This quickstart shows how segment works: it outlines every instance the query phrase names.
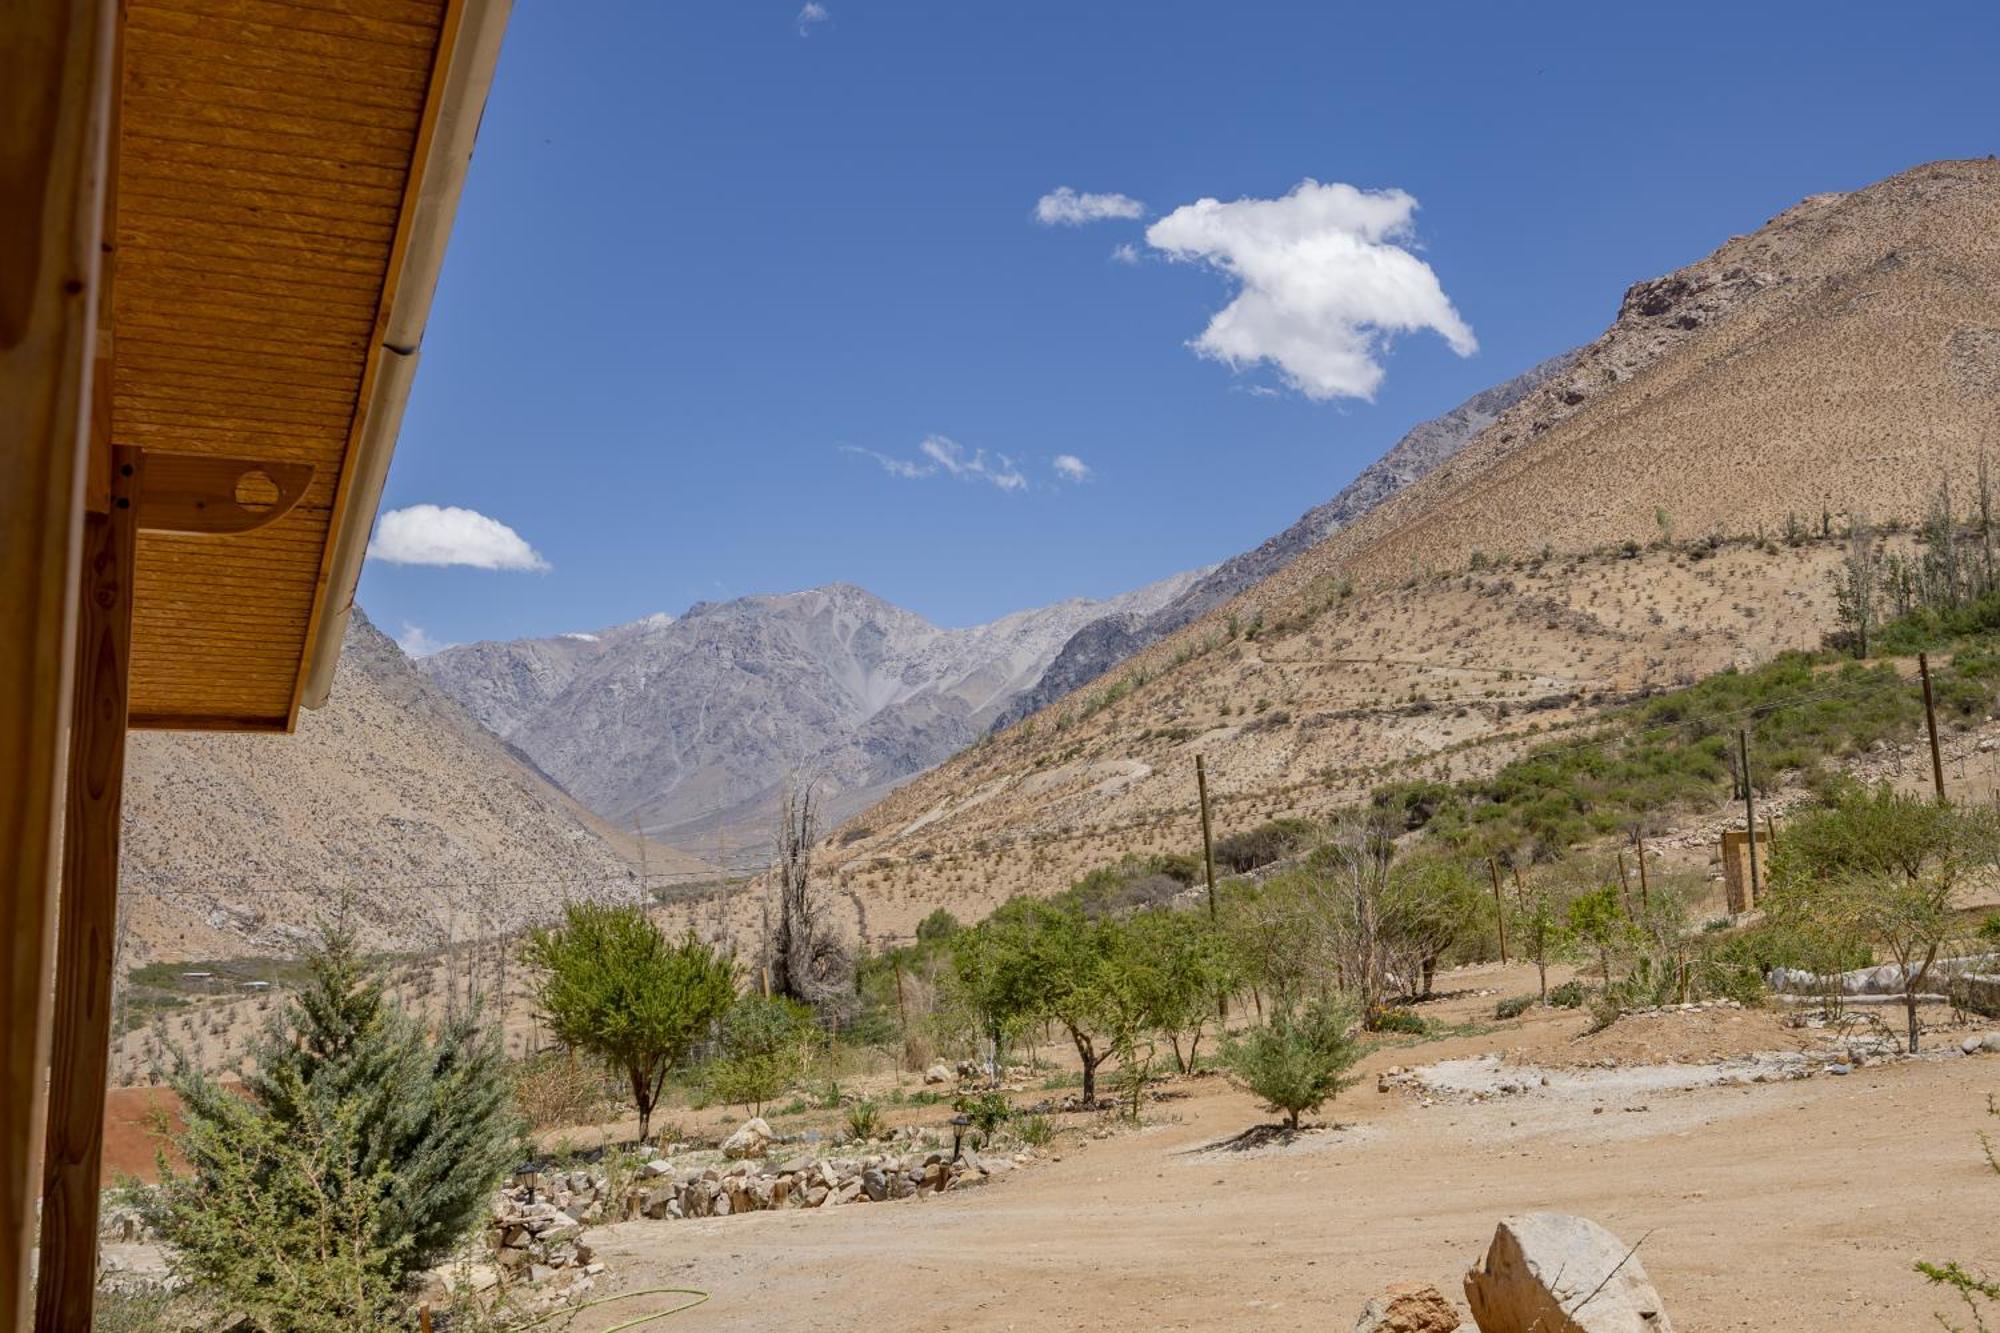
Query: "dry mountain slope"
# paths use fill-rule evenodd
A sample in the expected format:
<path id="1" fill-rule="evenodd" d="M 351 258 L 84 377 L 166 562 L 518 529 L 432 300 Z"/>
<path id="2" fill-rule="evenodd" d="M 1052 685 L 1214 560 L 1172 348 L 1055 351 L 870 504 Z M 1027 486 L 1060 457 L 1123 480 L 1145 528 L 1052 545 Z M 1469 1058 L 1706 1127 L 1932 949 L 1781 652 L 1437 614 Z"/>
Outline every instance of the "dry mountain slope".
<path id="1" fill-rule="evenodd" d="M 1515 403 L 1571 365 L 1573 352 L 1549 359 L 1498 386 L 1482 391 L 1447 413 L 1418 424 L 1330 500 L 1312 508 L 1283 531 L 1253 549 L 1226 560 L 1150 616 L 1127 612 L 1094 620 L 1070 639 L 1034 688 L 1018 698 L 996 725 L 1010 725 L 1098 678 L 1121 661 L 1197 619 L 1203 613 L 1258 584 L 1321 541 L 1444 463 Z"/>
<path id="2" fill-rule="evenodd" d="M 1229 828 L 1291 810 L 1327 810 L 1394 772 L 1462 773 L 1495 765 L 1521 745 L 1529 727 L 1586 718 L 1600 697 L 1679 680 L 1816 641 L 1829 624 L 1834 543 L 1690 552 L 1688 538 L 1780 530 L 1789 512 L 1818 528 L 1822 510 L 1915 518 L 1947 473 L 1965 509 L 1982 445 L 2000 434 L 2000 163 L 1987 160 L 1925 165 L 1853 194 L 1815 196 L 1691 266 L 1629 290 L 1611 327 L 1562 372 L 1506 410 L 1455 457 L 1252 588 L 1140 654 L 1111 677 L 930 773 L 853 822 L 873 832 L 828 850 L 882 929 L 936 901 L 988 905 L 1013 890 L 1054 891 L 1077 872 L 1131 850 L 1193 846 L 1191 756 L 1206 752 Z M 1659 539 L 1665 530 L 1683 545 L 1622 560 L 1616 547 Z"/>
<path id="3" fill-rule="evenodd" d="M 730 860 L 763 854 L 777 796 L 795 768 L 817 767 L 836 813 L 849 813 L 976 739 L 1014 698 L 1034 683 L 1077 627 L 1108 612 L 1150 613 L 1185 589 L 1197 573 L 1173 577 L 1106 602 L 1074 599 L 963 629 L 942 629 L 851 584 L 697 605 L 679 619 L 658 616 L 592 636 L 477 644 L 446 650 L 419 663 L 426 674 L 581 801 L 621 828 L 641 824 L 650 834 L 704 853 L 721 841 Z"/>
<path id="4" fill-rule="evenodd" d="M 637 900 L 641 883 L 626 854 L 585 811 L 523 765 L 417 673 L 398 648 L 357 612 L 348 635 L 328 707 L 302 715 L 297 735 L 282 743 L 258 736 L 146 732 L 134 734 L 127 777 L 123 855 L 127 962 L 287 952 L 349 893 L 352 913 L 371 947 L 427 947 L 448 925 L 460 936 L 545 917 L 573 895 Z M 648 849 L 649 869 L 659 878 L 699 867 L 658 847 Z"/>

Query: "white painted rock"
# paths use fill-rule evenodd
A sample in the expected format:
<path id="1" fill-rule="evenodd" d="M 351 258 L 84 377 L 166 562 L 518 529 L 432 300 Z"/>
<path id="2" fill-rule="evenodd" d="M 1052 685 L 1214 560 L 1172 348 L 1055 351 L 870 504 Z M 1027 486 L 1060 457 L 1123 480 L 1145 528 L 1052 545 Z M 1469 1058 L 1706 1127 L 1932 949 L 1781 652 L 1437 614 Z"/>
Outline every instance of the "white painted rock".
<path id="1" fill-rule="evenodd" d="M 1473 1317 L 1481 1333 L 1671 1333 L 1671 1324 L 1636 1252 L 1598 1224 L 1580 1216 L 1542 1211 L 1502 1219 L 1483 1262 L 1468 1272 L 1463 1283 Z"/>

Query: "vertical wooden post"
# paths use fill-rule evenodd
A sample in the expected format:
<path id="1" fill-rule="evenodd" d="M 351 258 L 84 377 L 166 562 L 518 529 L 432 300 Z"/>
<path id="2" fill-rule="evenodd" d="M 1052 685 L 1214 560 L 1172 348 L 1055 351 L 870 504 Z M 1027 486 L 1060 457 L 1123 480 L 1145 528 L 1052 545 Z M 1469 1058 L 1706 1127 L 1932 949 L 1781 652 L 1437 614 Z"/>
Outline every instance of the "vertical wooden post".
<path id="1" fill-rule="evenodd" d="M 1926 653 L 1919 652 L 1919 663 L 1923 701 L 1930 749 L 1936 801 L 1941 804 L 1946 803 L 1946 797 L 1939 741 L 1935 717 L 1931 680 Z"/>
<path id="2" fill-rule="evenodd" d="M 1746 825 L 1750 883 L 1750 896 L 1746 907 L 1754 909 L 1761 894 L 1753 784 L 1747 749 L 1747 727 L 1739 728 L 1739 754 L 1742 791 L 1746 814 Z"/>
<path id="3" fill-rule="evenodd" d="M 89 1326 L 96 1280 L 101 1161 L 109 1043 L 122 789 L 125 759 L 133 562 L 142 459 L 137 450 L 119 449 L 112 460 L 109 513 L 86 515 L 70 740 L 46 1144 L 42 1184 L 42 1249 L 36 1304 L 37 1333 Z"/>
<path id="4" fill-rule="evenodd" d="M 29 1324 L 29 1276 L 46 1102 L 43 1093 L 50 1041 L 52 936 L 57 906 L 59 795 L 64 789 L 84 487 L 100 286 L 101 239 L 115 6 L 110 0 L 45 0 L 0 8 L 0 231 L 0 480 L 0 776 L 0 1104 L 0 1327 L 21 1329 Z"/>
<path id="5" fill-rule="evenodd" d="M 909 1051 L 903 977 L 900 955 L 893 955 L 892 959 L 895 975 L 900 1035 L 903 1049 L 903 1060 L 907 1061 Z"/>
<path id="6" fill-rule="evenodd" d="M 1649 888 L 1643 839 L 1643 835 L 1635 835 L 1635 849 L 1641 892 L 1642 912 L 1650 912 Z"/>
<path id="7" fill-rule="evenodd" d="M 1217 912 L 1210 812 L 1206 780 L 1204 756 L 1197 754 L 1196 765 L 1208 906 L 1211 921 L 1215 920 Z"/>
<path id="8" fill-rule="evenodd" d="M 1500 962 L 1504 965 L 1508 963 L 1508 958 L 1505 913 L 1500 880 L 1495 859 L 1489 856 L 1488 861 L 1496 910 L 1496 922 L 1498 931 Z"/>
<path id="9" fill-rule="evenodd" d="M 1623 852 L 1620 848 L 1616 853 L 1617 859 L 1617 865 L 1620 878 L 1621 899 L 1628 919 L 1632 918 L 1633 914 L 1630 897 L 1630 881 Z"/>

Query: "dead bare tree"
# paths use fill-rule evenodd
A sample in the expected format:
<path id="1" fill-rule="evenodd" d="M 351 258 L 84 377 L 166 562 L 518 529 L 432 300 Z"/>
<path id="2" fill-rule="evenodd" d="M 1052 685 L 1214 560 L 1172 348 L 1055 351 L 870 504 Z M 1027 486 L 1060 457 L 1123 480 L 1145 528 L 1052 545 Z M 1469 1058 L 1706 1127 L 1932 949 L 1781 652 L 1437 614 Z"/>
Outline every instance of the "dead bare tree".
<path id="1" fill-rule="evenodd" d="M 819 1010 L 838 1011 L 851 999 L 852 959 L 825 914 L 825 894 L 813 879 L 813 853 L 820 834 L 820 813 L 817 778 L 808 774 L 795 774 L 787 783 L 780 805 L 774 872 L 778 916 L 771 940 L 771 984 L 773 993 L 804 1002 Z"/>

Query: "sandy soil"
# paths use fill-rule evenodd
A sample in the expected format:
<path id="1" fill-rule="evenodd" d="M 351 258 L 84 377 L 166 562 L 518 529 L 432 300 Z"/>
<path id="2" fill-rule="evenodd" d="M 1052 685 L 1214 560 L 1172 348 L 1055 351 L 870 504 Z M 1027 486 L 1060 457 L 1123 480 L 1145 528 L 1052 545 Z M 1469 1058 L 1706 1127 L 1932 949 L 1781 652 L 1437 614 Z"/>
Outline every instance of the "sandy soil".
<path id="1" fill-rule="evenodd" d="M 1636 1027 L 1618 1039 L 1579 1039 L 1585 1018 L 1564 1012 L 1374 1054 L 1331 1111 L 1336 1127 L 1251 1153 L 1203 1149 L 1265 1118 L 1250 1098 L 1217 1078 L 1192 1079 L 1152 1109 L 1148 1127 L 1100 1141 L 1066 1132 L 1046 1160 L 966 1195 L 816 1213 L 780 1212 L 686 1222 L 638 1222 L 594 1230 L 591 1240 L 609 1267 L 600 1295 L 672 1284 L 711 1292 L 710 1302 L 675 1318 L 677 1327 L 787 1329 L 1348 1328 L 1366 1298 L 1396 1279 L 1432 1280 L 1449 1293 L 1505 1213 L 1546 1208 L 1582 1212 L 1636 1242 L 1680 1329 L 1916 1330 L 1948 1306 L 1910 1269 L 1918 1257 L 1953 1257 L 2000 1268 L 2000 1189 L 1978 1152 L 1987 1094 L 2000 1090 L 2000 1057 L 1958 1057 L 1951 1032 L 1930 1033 L 1938 1058 L 1866 1065 L 1847 1075 L 1687 1090 L 1631 1064 L 1593 1075 L 1581 1065 L 1683 1046 L 1696 1053 L 1729 1026 L 1727 1012 L 1686 1016 L 1689 1039 Z M 1505 1056 L 1509 1067 L 1547 1066 L 1558 1084 L 1485 1100 L 1424 1097 L 1377 1075 L 1391 1066 Z M 1480 968 L 1451 976 L 1462 997 L 1436 1007 L 1443 1017 L 1490 1014 L 1490 991 L 1518 993 L 1525 969 Z M 577 1329 L 596 1333 L 675 1299 L 654 1295 L 587 1311 Z M 1814 1051 L 1820 1040 L 1753 1012 L 1740 1025 L 1782 1049 Z"/>

